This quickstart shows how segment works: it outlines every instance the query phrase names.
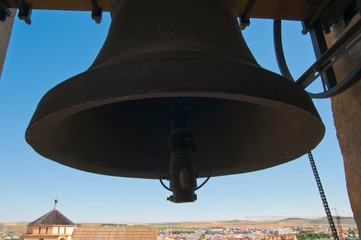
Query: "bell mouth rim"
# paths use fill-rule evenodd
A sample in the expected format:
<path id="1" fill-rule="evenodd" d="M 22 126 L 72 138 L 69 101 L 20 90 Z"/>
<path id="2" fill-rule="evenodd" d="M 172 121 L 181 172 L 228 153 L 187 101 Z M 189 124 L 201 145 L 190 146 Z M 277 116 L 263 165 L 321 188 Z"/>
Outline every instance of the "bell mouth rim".
<path id="1" fill-rule="evenodd" d="M 269 71 L 253 65 L 246 65 L 246 71 L 235 71 L 230 74 L 233 78 L 227 86 L 218 79 L 214 80 L 219 74 L 223 75 L 228 71 L 215 72 L 216 76 L 211 74 L 209 79 L 201 80 L 210 84 L 205 86 L 201 83 L 196 88 L 193 83 L 193 78 L 186 77 L 186 82 L 177 83 L 178 76 L 171 82 L 165 77 L 157 85 L 152 81 L 160 79 L 156 77 L 142 76 L 150 81 L 143 82 L 130 81 L 123 84 L 119 79 L 119 69 L 114 73 L 109 72 L 113 67 L 95 68 L 75 76 L 56 86 L 47 93 L 40 102 L 36 111 L 26 131 L 25 139 L 40 155 L 65 165 L 85 171 L 113 176 L 132 177 L 136 172 L 116 170 L 104 170 L 94 167 L 75 166 L 54 159 L 52 154 L 43 150 L 38 141 L 44 135 L 53 133 L 41 133 L 45 126 L 51 129 L 60 122 L 77 113 L 84 112 L 88 109 L 120 102 L 132 102 L 151 99 L 182 97 L 187 98 L 208 98 L 239 102 L 251 103 L 280 112 L 285 110 L 295 118 L 300 115 L 306 120 L 301 123 L 304 128 L 307 122 L 315 132 L 311 142 L 308 146 L 310 151 L 317 146 L 324 136 L 325 128 L 308 94 L 298 84 Z M 191 67 L 182 61 L 175 60 L 171 65 L 175 71 L 179 71 L 179 67 L 184 68 L 196 69 L 200 66 Z M 259 79 L 242 82 L 241 78 L 251 75 L 259 76 L 261 72 L 267 75 L 266 79 Z M 243 68 L 245 64 L 235 63 L 224 61 L 226 68 L 233 69 Z M 225 175 L 243 173 L 229 170 L 216 175 Z M 136 176 L 140 178 L 157 179 L 153 175 Z M 271 165 L 262 168 L 258 168 L 250 171 L 260 170 L 276 165 Z M 156 73 L 163 72 L 163 68 L 157 69 Z M 82 92 L 86 92 L 85 96 L 77 96 Z M 207 67 L 206 71 L 212 71 L 212 67 Z M 299 101 L 306 102 L 304 107 Z M 294 94 L 297 99 L 291 99 Z M 276 164 L 281 164 L 295 158 Z M 218 65 L 223 61 L 217 61 Z M 137 75 L 136 71 L 131 73 Z M 234 72 L 241 74 L 237 76 Z M 258 90 L 262 91 L 257 95 Z M 272 77 L 272 81 L 267 80 Z M 287 101 L 290 97 L 291 101 Z"/>
<path id="2" fill-rule="evenodd" d="M 65 109 L 60 111 L 55 114 L 51 114 L 46 116 L 33 124 L 30 124 L 26 130 L 26 141 L 32 146 L 34 150 L 42 156 L 58 163 L 81 171 L 104 175 L 119 177 L 124 177 L 150 179 L 158 179 L 158 175 L 153 173 L 144 173 L 140 177 L 139 172 L 135 171 L 104 168 L 90 164 L 85 167 L 82 162 L 78 167 L 76 163 L 68 163 L 56 160 L 50 155 L 43 153 L 41 149 L 39 150 L 31 144 L 33 140 L 29 135 L 32 135 L 32 131 L 45 122 L 55 122 L 65 120 L 73 115 L 73 113 L 77 114 L 92 108 L 94 107 L 105 106 L 99 102 L 98 104 L 85 107 L 81 105 L 75 106 L 73 107 L 74 112 L 69 112 Z M 238 97 L 237 101 L 232 94 L 222 94 L 222 98 L 218 98 L 212 95 L 212 100 L 232 101 L 252 104 L 257 103 L 257 105 L 276 111 L 280 111 L 282 110 L 286 111 L 291 118 L 302 115 L 308 115 L 305 118 L 306 125 L 319 137 L 313 138 L 313 144 L 309 146 L 309 151 L 313 150 L 321 141 L 323 139 L 325 132 L 324 126 L 320 118 L 306 111 L 283 103 L 270 100 L 264 100 L 264 105 L 259 104 L 255 96 L 255 102 L 251 101 L 241 101 Z M 260 168 L 248 169 L 245 171 L 236 171 L 232 169 L 217 171 L 213 171 L 212 177 L 233 175 L 264 170 L 268 168 L 284 164 L 288 162 L 297 159 L 305 154 L 298 154 L 296 158 L 292 157 L 292 158 L 280 161 L 276 164 L 272 163 L 265 165 Z M 171 99 L 184 98 L 186 99 L 191 98 L 196 98 L 205 99 L 209 98 L 204 93 L 200 93 L 199 97 L 194 97 L 197 93 L 193 91 L 194 95 L 191 96 L 179 93 L 172 95 Z M 128 101 L 140 101 L 150 99 L 146 94 L 134 96 L 132 99 L 127 99 L 127 101 L 121 101 L 125 103 Z M 120 100 L 124 100 L 124 98 L 114 98 L 107 102 L 105 105 L 117 103 Z M 158 95 L 151 98 L 152 99 L 170 98 L 168 95 L 166 96 L 161 93 Z M 198 174 L 198 178 L 202 178 L 207 177 L 208 173 L 203 171 Z M 167 149 L 166 142 L 162 148 Z M 57 116 L 62 114 L 63 118 Z M 63 114 L 67 112 L 66 115 Z"/>

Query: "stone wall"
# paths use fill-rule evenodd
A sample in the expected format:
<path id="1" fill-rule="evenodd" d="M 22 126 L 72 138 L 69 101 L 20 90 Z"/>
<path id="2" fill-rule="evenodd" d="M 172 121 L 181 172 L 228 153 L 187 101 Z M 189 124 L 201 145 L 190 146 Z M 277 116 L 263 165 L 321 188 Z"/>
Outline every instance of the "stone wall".
<path id="1" fill-rule="evenodd" d="M 8 17 L 5 22 L 0 22 L 0 79 L 5 59 L 8 46 L 11 34 L 13 24 L 15 15 L 16 15 L 16 10 L 11 10 L 12 14 L 11 13 L 11 17 Z"/>
<path id="2" fill-rule="evenodd" d="M 351 206 L 358 229 L 361 230 L 361 81 L 360 81 L 345 92 L 331 99 L 333 113 L 335 126 L 337 131 L 337 135 L 344 161 L 347 188 Z M 336 77 L 338 82 L 342 80 L 361 60 L 361 45 L 359 42 L 354 49 L 347 54 L 335 64 L 334 68 Z M 326 35 L 327 43 L 330 45 L 338 39 L 359 17 L 357 14 L 345 28 L 342 24 L 334 28 L 332 32 Z M 340 34 L 335 36 L 335 32 Z"/>

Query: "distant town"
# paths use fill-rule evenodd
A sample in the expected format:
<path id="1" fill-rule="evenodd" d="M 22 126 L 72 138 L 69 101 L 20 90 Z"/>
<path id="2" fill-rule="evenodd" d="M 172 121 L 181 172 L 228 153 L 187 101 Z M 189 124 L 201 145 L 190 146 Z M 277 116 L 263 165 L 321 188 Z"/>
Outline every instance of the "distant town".
<path id="1" fill-rule="evenodd" d="M 224 221 L 191 222 L 173 223 L 150 223 L 146 224 L 104 223 L 87 223 L 77 224 L 73 222 L 61 213 L 57 207 L 58 200 L 56 198 L 54 207 L 51 211 L 29 223 L 0 223 L 0 240 L 189 240 L 227 240 L 301 240 L 332 239 L 333 237 L 328 222 L 326 218 L 314 219 L 290 218 L 279 220 L 257 221 L 240 220 Z M 351 217 L 344 217 L 336 216 L 337 222 L 337 232 L 340 240 L 360 240 L 354 219 Z"/>
<path id="2" fill-rule="evenodd" d="M 315 226 L 311 227 L 297 226 L 299 227 L 286 228 L 288 227 L 252 228 L 206 228 L 194 229 L 190 228 L 186 229 L 168 228 L 158 228 L 158 240 L 180 239 L 184 240 L 189 239 L 199 240 L 204 239 L 204 240 L 211 239 L 215 240 L 220 239 L 239 240 L 302 240 L 325 239 L 333 239 L 332 235 L 329 228 L 324 226 Z M 343 235 L 341 239 L 348 240 L 360 239 L 357 230 L 353 227 L 349 227 L 342 232 Z"/>
<path id="3" fill-rule="evenodd" d="M 201 222 L 179 223 L 145 224 L 124 224 L 106 223 L 100 224 L 90 223 L 76 224 L 74 229 L 78 229 L 70 236 L 64 237 L 69 229 L 64 228 L 63 234 L 59 232 L 61 228 L 59 226 L 57 232 L 50 232 L 51 227 L 40 227 L 30 223 L 0 223 L 0 240 L 25 240 L 29 239 L 46 240 L 48 236 L 52 239 L 64 240 L 89 239 L 96 240 L 100 239 L 119 240 L 127 239 L 128 240 L 151 239 L 164 240 L 227 240 L 296 240 L 333 239 L 331 232 L 326 219 L 303 219 L 293 218 L 275 221 L 243 221 L 239 220 L 227 221 Z M 341 218 L 342 224 L 337 226 L 338 234 L 341 240 L 359 240 L 359 235 L 355 224 L 352 218 Z"/>

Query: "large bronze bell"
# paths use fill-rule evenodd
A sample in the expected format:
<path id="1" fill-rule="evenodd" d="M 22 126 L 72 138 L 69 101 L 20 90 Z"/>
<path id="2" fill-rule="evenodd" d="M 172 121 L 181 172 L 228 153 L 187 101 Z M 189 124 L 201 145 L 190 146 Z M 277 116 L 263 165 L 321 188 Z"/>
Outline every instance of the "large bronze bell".
<path id="1" fill-rule="evenodd" d="M 118 176 L 155 179 L 159 177 L 159 171 L 166 172 L 169 162 L 167 150 L 172 132 L 170 124 L 179 120 L 172 120 L 172 110 L 174 103 L 181 104 L 180 117 L 184 118 L 182 138 L 191 132 L 196 148 L 206 160 L 214 176 L 242 173 L 268 168 L 297 158 L 315 148 L 324 136 L 324 127 L 310 97 L 300 86 L 283 77 L 262 68 L 258 65 L 244 41 L 237 21 L 233 0 L 121 0 L 115 8 L 108 36 L 101 51 L 91 67 L 86 71 L 63 82 L 49 91 L 40 102 L 26 132 L 26 140 L 40 155 L 65 165 L 82 170 L 102 174 Z M 204 163 L 196 163 L 195 177 L 206 177 L 210 171 Z M 195 151 L 189 144 L 187 150 Z"/>

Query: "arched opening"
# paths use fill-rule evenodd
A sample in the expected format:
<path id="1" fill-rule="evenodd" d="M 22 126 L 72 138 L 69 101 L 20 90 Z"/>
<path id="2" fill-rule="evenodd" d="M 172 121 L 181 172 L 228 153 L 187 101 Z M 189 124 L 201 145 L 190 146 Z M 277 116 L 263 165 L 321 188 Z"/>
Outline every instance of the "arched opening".
<path id="1" fill-rule="evenodd" d="M 61 238 L 59 239 L 61 240 L 65 240 L 67 239 L 63 237 Z"/>

